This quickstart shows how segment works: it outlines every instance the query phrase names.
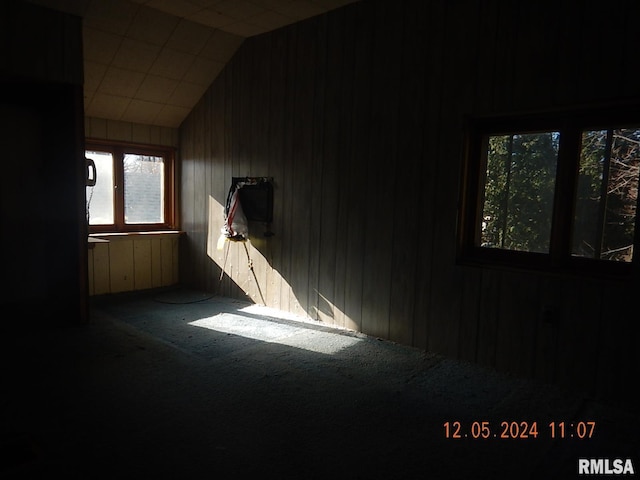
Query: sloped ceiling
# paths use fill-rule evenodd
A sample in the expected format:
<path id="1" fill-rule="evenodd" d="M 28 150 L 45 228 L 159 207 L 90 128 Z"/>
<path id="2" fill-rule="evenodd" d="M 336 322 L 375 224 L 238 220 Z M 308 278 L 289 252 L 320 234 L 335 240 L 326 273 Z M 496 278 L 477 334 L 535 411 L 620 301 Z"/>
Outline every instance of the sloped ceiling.
<path id="1" fill-rule="evenodd" d="M 351 3 L 358 0 L 27 0 L 33 3 L 83 17 L 84 85 L 85 116 L 177 128 L 188 114 L 246 38 L 273 30 Z"/>

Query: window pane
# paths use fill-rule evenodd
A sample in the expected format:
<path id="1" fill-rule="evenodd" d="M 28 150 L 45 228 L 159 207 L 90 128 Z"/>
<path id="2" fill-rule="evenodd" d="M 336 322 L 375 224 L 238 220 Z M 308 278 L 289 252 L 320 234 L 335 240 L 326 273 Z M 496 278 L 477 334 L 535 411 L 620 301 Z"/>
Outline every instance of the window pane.
<path id="1" fill-rule="evenodd" d="M 94 161 L 96 168 L 96 182 L 95 186 L 86 186 L 87 211 L 88 219 L 90 225 L 110 225 L 114 223 L 114 193 L 113 189 L 114 181 L 114 170 L 112 154 L 108 152 L 86 151 L 85 156 Z"/>
<path id="2" fill-rule="evenodd" d="M 132 154 L 124 154 L 124 197 L 125 223 L 129 224 L 140 223 L 164 223 L 164 163 L 162 157 Z"/>
<path id="3" fill-rule="evenodd" d="M 632 260 L 637 200 L 640 159 L 640 128 L 630 129 L 614 129 L 583 132 L 573 232 L 573 244 L 572 253 L 577 256 L 615 261 L 628 262 Z"/>
<path id="4" fill-rule="evenodd" d="M 534 252 L 548 253 L 549 249 L 559 138 L 559 132 L 534 133 L 492 136 L 488 137 L 487 164 L 480 240 L 483 247 Z"/>

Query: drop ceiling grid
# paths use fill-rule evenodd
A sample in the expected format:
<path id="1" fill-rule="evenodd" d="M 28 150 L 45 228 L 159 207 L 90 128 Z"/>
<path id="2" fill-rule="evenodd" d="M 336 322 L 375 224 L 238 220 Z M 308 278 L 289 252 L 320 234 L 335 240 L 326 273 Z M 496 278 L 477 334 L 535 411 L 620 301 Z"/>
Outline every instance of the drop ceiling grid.
<path id="1" fill-rule="evenodd" d="M 86 12 L 84 25 L 85 77 L 91 80 L 85 86 L 85 112 L 87 116 L 108 118 L 177 127 L 213 81 L 222 67 L 242 42 L 241 38 L 228 39 L 229 34 L 215 34 L 214 29 L 140 5 L 135 12 L 126 7 L 121 15 L 101 4 L 96 10 L 91 3 Z M 223 62 L 217 62 L 207 58 L 215 48 L 217 58 L 223 57 Z M 108 22 L 103 17 L 115 19 Z"/>
<path id="2" fill-rule="evenodd" d="M 85 116 L 120 121 L 136 122 L 163 127 L 177 128 L 238 49 L 245 38 L 267 32 L 360 0 L 24 0 L 83 17 L 83 31 Z"/>

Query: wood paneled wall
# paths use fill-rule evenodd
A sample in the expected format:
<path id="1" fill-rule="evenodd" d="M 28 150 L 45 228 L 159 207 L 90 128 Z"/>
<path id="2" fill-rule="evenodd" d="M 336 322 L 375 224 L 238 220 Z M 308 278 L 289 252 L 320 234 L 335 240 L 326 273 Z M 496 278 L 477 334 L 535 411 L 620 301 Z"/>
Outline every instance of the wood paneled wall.
<path id="1" fill-rule="evenodd" d="M 35 321 L 48 323 L 83 323 L 88 320 L 86 239 L 87 233 L 84 203 L 84 178 L 86 169 L 83 150 L 82 57 L 82 24 L 80 18 L 22 2 L 3 2 L 0 8 L 0 145 L 4 158 L 0 183 L 0 262 L 2 266 L 3 286 L 0 303 L 6 311 L 25 311 L 19 318 L 6 317 L 3 327 L 31 327 Z"/>
<path id="2" fill-rule="evenodd" d="M 456 231 L 465 121 L 467 115 L 518 112 L 640 97 L 640 85 L 632 67 L 640 42 L 634 19 L 640 12 L 639 2 L 615 0 L 606 7 L 619 21 L 603 21 L 600 2 L 584 1 L 578 10 L 571 1 L 512 2 L 507 0 L 362 1 L 310 20 L 247 40 L 180 128 L 182 166 L 181 195 L 182 228 L 186 233 L 181 252 L 181 282 L 243 298 L 438 353 L 603 396 L 625 398 L 639 372 L 638 337 L 630 302 L 639 285 L 602 279 L 538 274 L 522 271 L 456 265 Z M 263 237 L 264 225 L 252 225 L 250 243 L 226 243 L 221 251 L 216 245 L 223 221 L 223 208 L 232 176 L 272 176 L 275 180 L 274 237 Z M 552 311 L 555 323 L 543 322 L 547 310 Z"/>
<path id="3" fill-rule="evenodd" d="M 139 235 L 114 235 L 101 237 L 108 239 L 110 243 L 101 243 L 91 244 L 88 253 L 89 296 L 143 290 L 179 284 L 179 246 L 180 234 L 176 233 L 159 233 Z M 179 129 L 91 117 L 85 117 L 85 134 L 87 138 L 155 145 L 179 147 Z"/>
<path id="4" fill-rule="evenodd" d="M 180 233 L 155 233 L 120 235 L 104 235 L 97 237 L 107 241 L 100 243 L 90 243 L 88 259 L 89 281 L 89 295 L 99 295 L 151 289 L 176 285 L 179 281 L 179 247 Z"/>
<path id="5" fill-rule="evenodd" d="M 85 117 L 85 134 L 87 138 L 97 139 L 154 145 L 178 147 L 179 135 L 178 129 L 153 125 L 141 124 L 129 122 L 105 119 L 93 117 Z"/>

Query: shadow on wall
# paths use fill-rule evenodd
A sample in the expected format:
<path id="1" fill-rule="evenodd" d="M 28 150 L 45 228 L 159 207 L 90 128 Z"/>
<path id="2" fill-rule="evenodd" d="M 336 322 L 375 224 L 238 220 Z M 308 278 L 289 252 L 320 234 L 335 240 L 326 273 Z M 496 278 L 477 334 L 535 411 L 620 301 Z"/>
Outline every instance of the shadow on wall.
<path id="1" fill-rule="evenodd" d="M 233 298 L 246 299 L 252 302 L 288 312 L 303 317 L 356 330 L 358 325 L 335 320 L 347 318 L 345 314 L 332 303 L 331 299 L 315 289 L 312 294 L 317 300 L 311 304 L 308 299 L 308 283 L 301 285 L 291 284 L 282 271 L 285 261 L 277 262 L 276 259 L 283 256 L 283 245 L 285 241 L 280 233 L 272 231 L 272 224 L 248 220 L 248 236 L 243 240 L 225 238 L 225 205 L 209 195 L 208 215 L 207 254 L 217 267 L 219 276 L 218 283 L 213 290 L 218 294 Z M 286 256 L 291 265 L 302 264 L 302 258 L 293 256 L 300 250 L 293 246 Z"/>

